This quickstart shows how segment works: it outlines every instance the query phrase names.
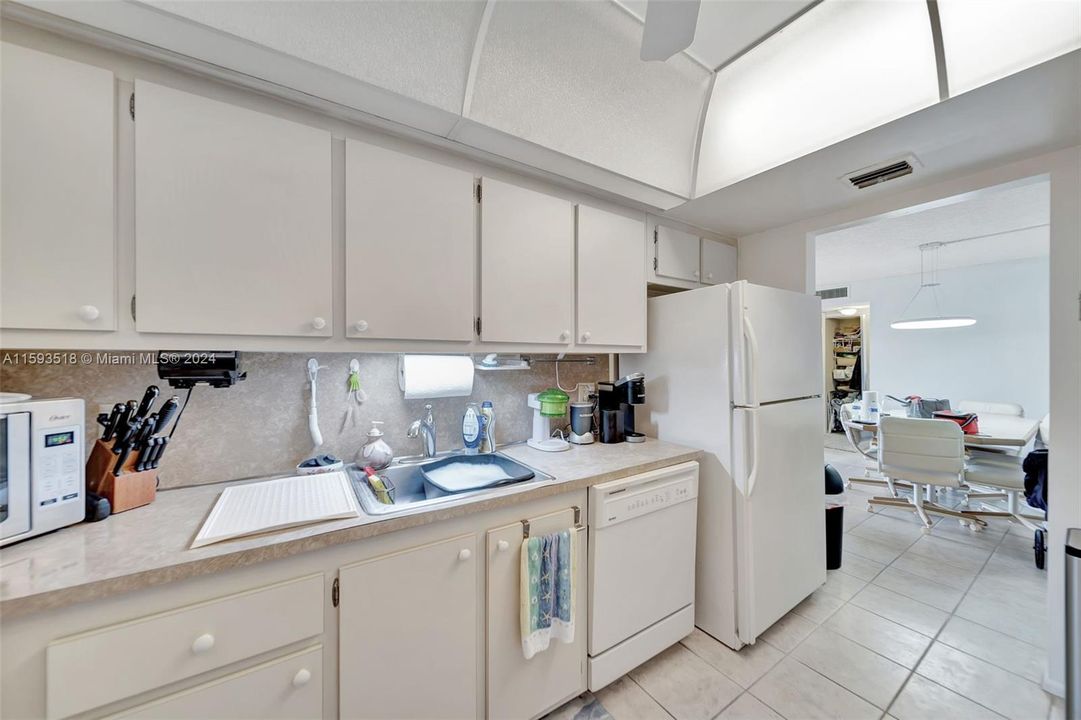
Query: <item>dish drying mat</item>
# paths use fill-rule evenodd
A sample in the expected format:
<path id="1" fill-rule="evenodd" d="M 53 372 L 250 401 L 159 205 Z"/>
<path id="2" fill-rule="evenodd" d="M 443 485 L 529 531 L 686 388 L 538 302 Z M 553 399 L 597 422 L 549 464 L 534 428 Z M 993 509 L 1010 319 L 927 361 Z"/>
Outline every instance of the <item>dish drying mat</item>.
<path id="1" fill-rule="evenodd" d="M 360 512 L 351 484 L 345 473 L 340 472 L 295 476 L 229 487 L 222 492 L 191 546 L 192 549 L 231 539 L 330 520 L 357 517 Z"/>

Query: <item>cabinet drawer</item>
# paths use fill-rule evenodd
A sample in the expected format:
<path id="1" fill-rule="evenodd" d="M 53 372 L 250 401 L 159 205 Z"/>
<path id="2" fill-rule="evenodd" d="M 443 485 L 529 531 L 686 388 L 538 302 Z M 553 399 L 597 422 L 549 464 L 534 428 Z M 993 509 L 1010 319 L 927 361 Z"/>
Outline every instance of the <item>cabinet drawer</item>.
<path id="1" fill-rule="evenodd" d="M 318 645 L 254 667 L 129 710 L 114 717 L 147 720 L 179 720 L 185 718 L 197 718 L 201 720 L 238 720 L 250 718 L 263 720 L 320 718 L 322 714 L 322 646 Z"/>
<path id="2" fill-rule="evenodd" d="M 323 574 L 318 574 L 111 626 L 54 642 L 46 648 L 46 714 L 49 719 L 69 716 L 209 671 L 323 633 Z"/>

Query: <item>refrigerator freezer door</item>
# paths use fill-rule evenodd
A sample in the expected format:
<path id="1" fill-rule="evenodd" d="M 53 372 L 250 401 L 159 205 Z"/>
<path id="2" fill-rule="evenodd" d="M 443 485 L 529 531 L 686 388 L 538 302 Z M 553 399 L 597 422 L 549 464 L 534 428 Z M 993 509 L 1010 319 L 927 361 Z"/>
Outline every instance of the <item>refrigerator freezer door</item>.
<path id="1" fill-rule="evenodd" d="M 733 475 L 736 482 L 737 630 L 741 642 L 751 643 L 770 626 L 825 582 L 825 538 L 822 472 L 824 463 L 821 429 L 822 402 L 819 397 L 749 409 L 736 409 L 733 416 Z"/>
<path id="2" fill-rule="evenodd" d="M 751 284 L 741 280 L 731 286 L 731 327 L 733 354 L 733 403 L 738 406 L 748 406 L 820 395 L 823 391 L 822 350 L 822 325 L 820 300 L 815 296 Z"/>

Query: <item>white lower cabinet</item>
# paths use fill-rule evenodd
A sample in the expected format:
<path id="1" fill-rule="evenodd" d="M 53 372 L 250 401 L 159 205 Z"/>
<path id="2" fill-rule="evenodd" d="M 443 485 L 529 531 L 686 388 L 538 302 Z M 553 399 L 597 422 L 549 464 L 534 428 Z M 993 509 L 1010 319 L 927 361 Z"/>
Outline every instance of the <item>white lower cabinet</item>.
<path id="1" fill-rule="evenodd" d="M 392 718 L 433 719 L 479 718 L 481 711 L 478 693 L 479 600 L 478 535 L 467 534 L 348 566 L 340 570 L 339 717 L 387 720 Z"/>
<path id="2" fill-rule="evenodd" d="M 487 531 L 487 717 L 496 720 L 535 718 L 586 690 L 586 533 L 577 529 L 576 583 L 574 604 L 575 638 L 571 644 L 553 641 L 549 648 L 528 660 L 523 655 L 519 615 L 521 549 L 523 541 L 523 526 L 520 521 Z M 574 508 L 569 508 L 529 520 L 530 532 L 534 535 L 560 531 L 574 526 Z"/>
<path id="3" fill-rule="evenodd" d="M 179 718 L 198 718 L 202 720 L 269 720 L 314 719 L 322 717 L 323 678 L 322 669 L 322 645 L 312 647 L 164 698 L 160 700 L 133 708 L 114 717 L 144 720 L 175 720 Z"/>

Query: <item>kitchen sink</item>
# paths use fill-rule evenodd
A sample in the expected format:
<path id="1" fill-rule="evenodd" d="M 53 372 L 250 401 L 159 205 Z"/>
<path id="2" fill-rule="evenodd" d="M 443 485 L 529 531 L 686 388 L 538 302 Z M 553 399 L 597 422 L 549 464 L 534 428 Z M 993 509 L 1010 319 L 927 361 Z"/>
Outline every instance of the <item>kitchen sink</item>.
<path id="1" fill-rule="evenodd" d="M 483 456 L 470 456 L 458 453 L 444 453 L 432 458 L 419 459 L 415 457 L 396 459 L 390 466 L 379 471 L 379 475 L 394 487 L 394 504 L 381 503 L 370 488 L 365 474 L 360 467 L 353 465 L 347 466 L 347 471 L 363 510 L 371 516 L 386 516 L 452 502 L 465 500 L 474 501 L 498 494 L 515 485 L 553 481 L 553 477 L 510 458 L 502 453 L 495 453 L 507 461 L 533 472 L 534 476 L 526 480 L 464 492 L 427 497 L 422 469 L 425 465 L 454 455 L 459 463 L 470 463 L 472 458 L 477 458 L 476 462 L 483 462 Z"/>

